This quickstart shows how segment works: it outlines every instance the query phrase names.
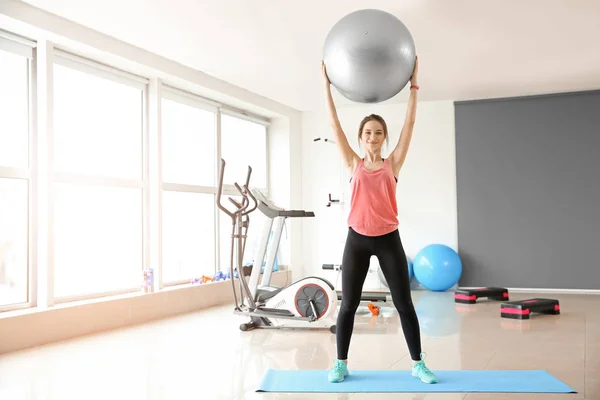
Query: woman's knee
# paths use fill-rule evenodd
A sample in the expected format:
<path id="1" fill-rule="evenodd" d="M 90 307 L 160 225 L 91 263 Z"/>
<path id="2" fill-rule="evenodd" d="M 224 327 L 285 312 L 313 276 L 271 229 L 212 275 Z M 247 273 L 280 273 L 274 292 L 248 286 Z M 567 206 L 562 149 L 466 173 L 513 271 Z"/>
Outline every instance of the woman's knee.
<path id="1" fill-rule="evenodd" d="M 360 305 L 360 301 L 361 301 L 360 297 L 356 298 L 342 298 L 342 301 L 340 307 L 340 313 L 342 312 L 346 312 L 354 314 L 357 310 Z"/>

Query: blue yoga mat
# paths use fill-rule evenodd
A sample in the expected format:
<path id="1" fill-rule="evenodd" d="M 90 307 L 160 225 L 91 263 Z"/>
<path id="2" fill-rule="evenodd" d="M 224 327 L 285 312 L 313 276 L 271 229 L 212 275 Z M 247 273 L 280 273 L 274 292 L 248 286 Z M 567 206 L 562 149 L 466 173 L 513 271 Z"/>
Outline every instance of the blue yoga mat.
<path id="1" fill-rule="evenodd" d="M 278 370 L 268 369 L 265 374 L 257 392 L 288 392 L 325 393 L 368 393 L 413 392 L 423 393 L 428 392 L 458 392 L 462 393 L 473 392 L 518 393 L 575 393 L 577 392 L 544 370 L 440 370 L 435 372 L 439 382 L 434 384 L 426 384 L 411 376 L 411 371 L 401 370 L 361 370 L 351 371 L 349 376 L 341 383 L 330 383 L 327 378 L 328 370 Z"/>

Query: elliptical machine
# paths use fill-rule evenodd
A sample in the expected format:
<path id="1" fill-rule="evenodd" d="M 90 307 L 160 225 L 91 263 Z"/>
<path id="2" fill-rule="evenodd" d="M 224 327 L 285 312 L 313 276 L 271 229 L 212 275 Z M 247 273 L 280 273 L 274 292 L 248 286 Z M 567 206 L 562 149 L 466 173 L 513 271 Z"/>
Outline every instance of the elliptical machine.
<path id="1" fill-rule="evenodd" d="M 234 185 L 242 197 L 241 204 L 229 196 L 229 200 L 235 207 L 236 211 L 230 211 L 221 203 L 221 199 L 226 162 L 222 158 L 216 200 L 218 208 L 232 219 L 230 271 L 235 306 L 233 314 L 249 316 L 251 321 L 240 324 L 240 330 L 245 331 L 257 328 L 297 328 L 303 329 L 323 328 L 328 329 L 334 334 L 336 330 L 335 319 L 338 298 L 334 286 L 326 280 L 318 277 L 308 277 L 281 288 L 265 286 L 258 290 L 258 278 L 261 273 L 264 254 L 263 246 L 252 269 L 250 278 L 251 286 L 247 283 L 242 270 L 245 247 L 250 220 L 249 214 L 259 207 L 264 212 L 264 196 L 258 202 L 249 185 L 252 168 L 248 166 L 246 182 L 241 188 L 237 182 Z M 289 216 L 312 216 L 305 211 L 297 210 L 286 211 L 278 208 L 277 215 L 271 215 L 271 220 L 277 216 L 285 218 Z M 269 283 L 274 263 L 267 262 L 265 266 L 265 276 Z M 241 300 L 239 303 L 236 289 L 236 269 L 240 287 Z M 254 204 L 249 209 L 251 199 Z M 234 264 L 234 248 L 236 255 Z"/>

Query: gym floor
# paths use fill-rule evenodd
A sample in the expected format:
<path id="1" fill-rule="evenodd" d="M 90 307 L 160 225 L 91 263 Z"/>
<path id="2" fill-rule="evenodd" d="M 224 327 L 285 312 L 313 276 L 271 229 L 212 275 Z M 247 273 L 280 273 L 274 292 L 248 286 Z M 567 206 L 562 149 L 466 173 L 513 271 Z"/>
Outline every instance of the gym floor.
<path id="1" fill-rule="evenodd" d="M 596 251 L 600 228 L 600 157 L 600 50 L 600 0 L 462 1 L 364 1 L 102 0 L 0 0 L 0 400 L 468 399 L 600 399 L 600 269 Z M 570 294 L 510 292 L 511 301 L 543 296 L 560 300 L 561 315 L 539 315 L 525 321 L 501 318 L 499 302 L 483 300 L 473 305 L 455 304 L 452 292 L 413 291 L 427 365 L 433 370 L 545 370 L 577 391 L 573 394 L 423 393 L 256 393 L 267 369 L 330 370 L 336 357 L 336 336 L 327 330 L 239 330 L 246 318 L 232 314 L 230 282 L 208 282 L 215 272 L 229 269 L 231 219 L 215 206 L 215 192 L 240 200 L 234 181 L 259 190 L 280 208 L 313 211 L 315 217 L 285 222 L 281 242 L 275 247 L 280 286 L 314 275 L 335 282 L 336 270 L 322 270 L 323 263 L 342 263 L 351 202 L 350 177 L 337 148 L 342 138 L 332 130 L 325 83 L 330 79 L 337 116 L 353 150 L 362 158 L 366 152 L 358 134 L 361 119 L 373 113 L 384 117 L 388 131 L 382 157 L 406 139 L 404 125 L 415 127 L 398 181 L 397 210 L 404 250 L 413 263 L 425 246 L 444 243 L 462 257 L 460 285 L 484 284 L 531 288 L 574 288 Z M 409 371 L 411 362 L 398 314 L 390 303 L 381 306 L 381 314 L 373 316 L 365 305 L 358 310 L 350 351 L 349 370 Z M 255 254 L 266 218 L 260 209 L 252 213 L 244 263 L 260 259 Z M 385 10 L 401 20 L 360 18 L 360 24 L 336 24 L 345 16 L 364 7 Z M 363 289 L 383 286 L 372 273 Z M 219 174 L 221 157 L 227 162 L 227 173 Z M 418 53 L 419 67 L 408 83 Z M 364 84 L 363 95 L 349 95 Z"/>
<path id="2" fill-rule="evenodd" d="M 199 312 L 14 353 L 0 357 L 0 398 L 14 400 L 61 399 L 149 399 L 203 399 L 372 399 L 495 399 L 600 399 L 600 295 L 545 295 L 526 293 L 511 293 L 511 301 L 541 296 L 560 300 L 562 315 L 541 315 L 522 321 L 499 318 L 499 303 L 484 300 L 474 305 L 454 304 L 451 291 L 440 293 L 414 291 L 413 297 L 422 327 L 423 346 L 429 366 L 434 369 L 544 369 L 579 392 L 567 395 L 447 393 L 440 394 L 399 393 L 389 394 L 302 394 L 254 393 L 266 368 L 299 369 L 328 369 L 335 356 L 335 335 L 325 331 L 303 331 L 259 330 L 243 333 L 237 328 L 244 318 L 233 315 L 230 306 L 210 308 Z M 351 346 L 350 369 L 409 369 L 410 363 L 397 312 L 383 304 L 380 316 L 371 316 L 366 307 L 361 307 L 357 313 L 355 333 Z"/>

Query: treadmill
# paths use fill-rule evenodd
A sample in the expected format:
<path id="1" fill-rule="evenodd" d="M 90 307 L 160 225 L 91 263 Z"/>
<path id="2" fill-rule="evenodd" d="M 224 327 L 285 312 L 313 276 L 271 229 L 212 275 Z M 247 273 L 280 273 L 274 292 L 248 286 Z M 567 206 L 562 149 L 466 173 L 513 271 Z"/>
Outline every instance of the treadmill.
<path id="1" fill-rule="evenodd" d="M 256 199 L 258 205 L 258 209 L 267 217 L 257 251 L 252 269 L 258 268 L 260 272 L 266 254 L 266 261 L 264 271 L 260 285 L 258 285 L 259 273 L 252 274 L 249 283 L 250 292 L 254 294 L 256 302 L 263 302 L 277 294 L 283 288 L 271 285 L 271 280 L 277 254 L 286 218 L 296 218 L 315 217 L 314 212 L 303 210 L 286 210 L 277 206 L 265 196 L 257 189 L 252 189 L 252 193 Z M 267 255 L 267 250 L 272 229 L 273 233 L 271 240 L 271 244 Z M 273 224 L 275 224 L 275 228 L 273 230 Z"/>

